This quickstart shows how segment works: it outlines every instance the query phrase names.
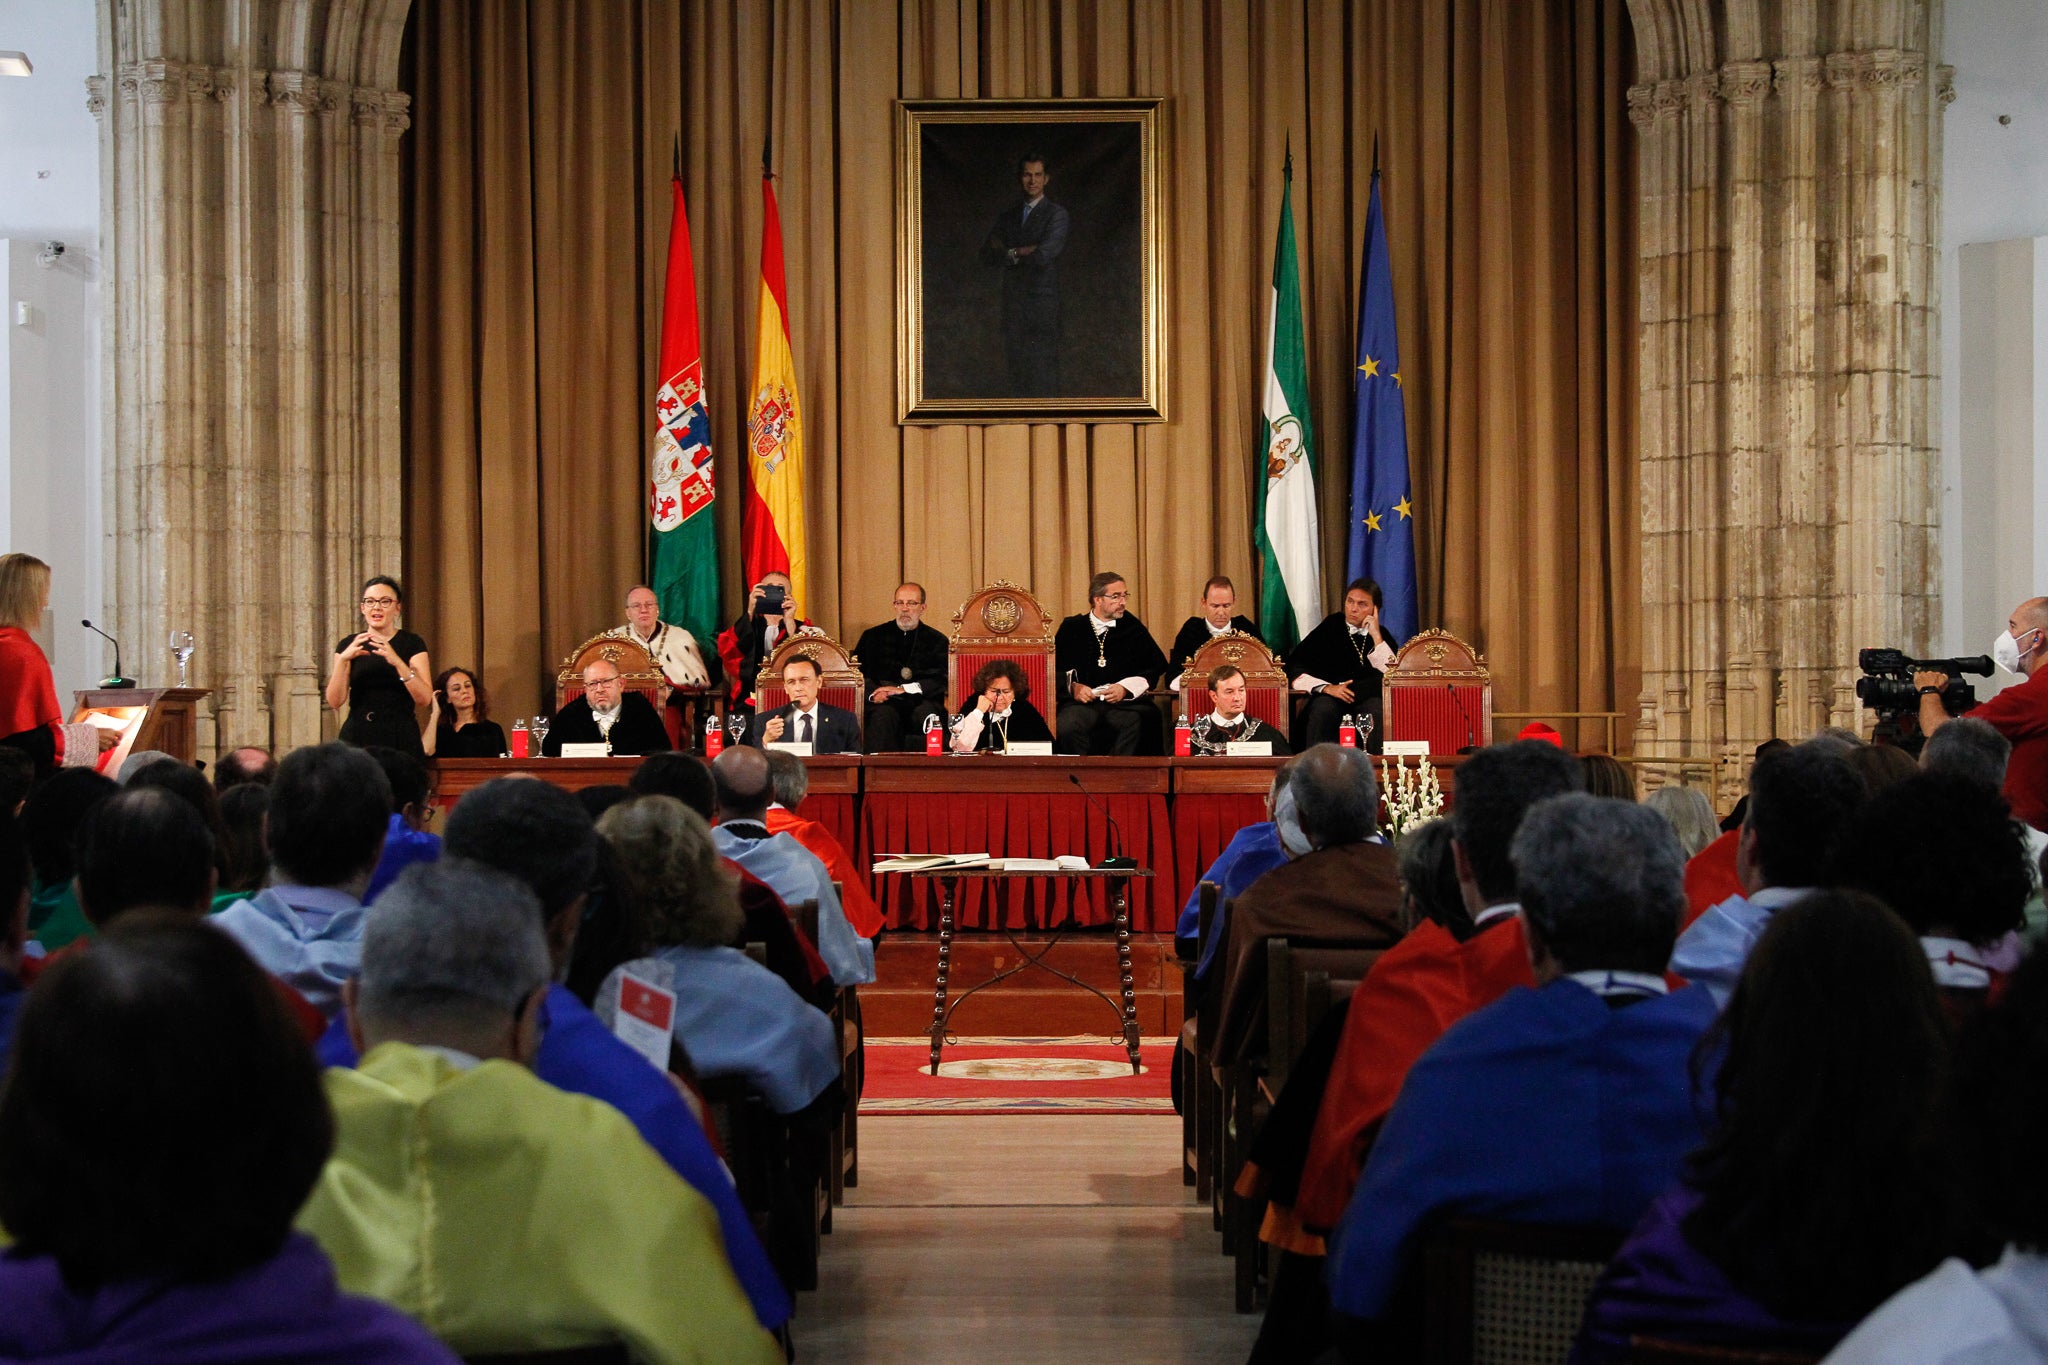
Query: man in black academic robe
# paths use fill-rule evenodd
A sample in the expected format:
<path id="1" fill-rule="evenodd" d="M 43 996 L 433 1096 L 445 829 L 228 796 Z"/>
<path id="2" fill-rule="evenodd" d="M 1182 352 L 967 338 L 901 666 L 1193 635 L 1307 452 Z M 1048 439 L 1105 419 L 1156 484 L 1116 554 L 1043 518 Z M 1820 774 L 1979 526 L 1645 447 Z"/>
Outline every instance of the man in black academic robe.
<path id="1" fill-rule="evenodd" d="M 1208 673 L 1207 684 L 1213 708 L 1207 715 L 1192 717 L 1191 756 L 1225 756 L 1232 742 L 1271 744 L 1272 754 L 1287 755 L 1293 751 L 1277 728 L 1247 714 L 1248 685 L 1241 668 L 1225 664 Z"/>
<path id="2" fill-rule="evenodd" d="M 1163 751 L 1159 709 L 1144 693 L 1155 687 L 1168 662 L 1143 624 L 1127 610 L 1128 588 L 1120 574 L 1097 573 L 1089 585 L 1090 611 L 1064 619 L 1054 636 L 1060 698 L 1055 723 L 1060 750 L 1077 754 L 1160 755 Z"/>
<path id="3" fill-rule="evenodd" d="M 1256 624 L 1246 617 L 1235 614 L 1236 599 L 1233 582 L 1226 576 L 1218 575 L 1210 579 L 1205 587 L 1200 611 L 1187 619 L 1179 630 L 1169 657 L 1169 689 L 1178 692 L 1180 685 L 1180 674 L 1187 668 L 1196 652 L 1211 639 L 1226 632 L 1235 631 L 1261 639 Z"/>
<path id="4" fill-rule="evenodd" d="M 894 618 L 862 633 L 854 649 L 865 679 L 866 703 L 864 717 L 866 748 L 871 752 L 924 751 L 926 718 L 936 716 L 944 725 L 948 643 L 943 633 L 921 623 L 926 599 L 922 585 L 907 582 L 897 587 L 893 601 Z"/>
<path id="5" fill-rule="evenodd" d="M 653 705 L 642 693 L 624 691 L 616 665 L 598 659 L 584 669 L 584 693 L 563 706 L 553 717 L 542 749 L 546 756 L 559 756 L 564 744 L 607 743 L 613 756 L 635 756 L 667 751 L 672 748 L 663 720 Z"/>
<path id="6" fill-rule="evenodd" d="M 1367 746 L 1377 752 L 1384 732 L 1380 706 L 1384 676 L 1401 642 L 1381 626 L 1382 589 L 1375 581 L 1361 577 L 1347 586 L 1342 610 L 1330 614 L 1285 657 L 1292 691 L 1309 694 L 1297 734 L 1302 751 L 1317 743 L 1337 742 L 1343 715 L 1375 718 Z"/>

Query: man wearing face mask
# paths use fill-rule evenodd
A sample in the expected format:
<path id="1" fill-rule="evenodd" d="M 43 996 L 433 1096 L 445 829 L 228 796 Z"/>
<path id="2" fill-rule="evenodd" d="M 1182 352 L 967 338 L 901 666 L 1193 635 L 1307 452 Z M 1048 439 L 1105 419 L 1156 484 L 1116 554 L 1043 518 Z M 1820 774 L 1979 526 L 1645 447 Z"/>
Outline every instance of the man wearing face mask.
<path id="1" fill-rule="evenodd" d="M 2015 816 L 2036 829 L 2048 830 L 2048 669 L 2041 666 L 2048 657 L 2048 597 L 2035 597 L 2024 602 L 2013 610 L 2005 630 L 1992 645 L 1991 654 L 2000 667 L 2024 675 L 2026 681 L 2001 691 L 1972 709 L 1968 714 L 1991 725 L 2013 745 L 2002 790 Z M 1920 693 L 1919 723 L 1924 734 L 1931 735 L 1950 719 L 1941 702 L 1941 691 L 1949 678 L 1938 670 L 1915 673 L 1914 682 Z"/>
<path id="2" fill-rule="evenodd" d="M 1218 1064 L 1259 1056 L 1266 1049 L 1266 942 L 1273 938 L 1300 938 L 1365 947 L 1390 946 L 1402 937 L 1401 894 L 1395 855 L 1376 833 L 1379 795 L 1371 759 L 1362 751 L 1321 743 L 1295 760 L 1287 784 L 1274 799 L 1274 824 L 1290 861 L 1266 873 L 1236 898 L 1224 940 L 1223 997 L 1215 1054 Z"/>

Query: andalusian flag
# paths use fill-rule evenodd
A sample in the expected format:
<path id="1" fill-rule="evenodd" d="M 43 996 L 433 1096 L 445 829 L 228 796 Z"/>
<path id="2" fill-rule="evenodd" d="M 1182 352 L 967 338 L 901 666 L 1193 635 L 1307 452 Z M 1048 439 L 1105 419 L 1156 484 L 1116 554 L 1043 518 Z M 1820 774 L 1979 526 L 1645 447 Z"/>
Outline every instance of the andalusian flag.
<path id="1" fill-rule="evenodd" d="M 702 386 L 701 351 L 692 251 L 682 182 L 672 179 L 672 213 L 655 412 L 656 423 L 649 478 L 650 546 L 649 584 L 659 599 L 662 619 L 688 629 L 699 641 L 711 641 L 719 631 L 719 572 L 714 514 L 715 482 L 707 404 Z"/>
<path id="2" fill-rule="evenodd" d="M 790 575 L 792 595 L 801 608 L 808 603 L 806 542 L 803 503 L 802 429 L 790 335 L 783 246 L 776 200 L 764 155 L 764 215 L 752 390 L 748 417 L 749 473 L 744 522 L 744 562 L 748 585 L 759 582 L 762 574 L 778 570 Z"/>
<path id="3" fill-rule="evenodd" d="M 1284 184 L 1269 307 L 1261 432 L 1259 447 L 1264 476 L 1258 484 L 1254 542 L 1261 562 L 1259 624 L 1267 643 L 1284 652 L 1321 621 L 1319 530 L 1314 479 L 1314 459 L 1298 263 L 1291 207 L 1291 152 L 1283 168 Z"/>

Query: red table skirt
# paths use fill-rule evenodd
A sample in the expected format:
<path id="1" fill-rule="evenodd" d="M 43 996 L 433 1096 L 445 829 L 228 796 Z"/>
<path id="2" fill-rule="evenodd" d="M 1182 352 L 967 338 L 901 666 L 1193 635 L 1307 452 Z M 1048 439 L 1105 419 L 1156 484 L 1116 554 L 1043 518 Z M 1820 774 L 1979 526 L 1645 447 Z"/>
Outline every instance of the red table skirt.
<path id="1" fill-rule="evenodd" d="M 1241 828 L 1267 819 L 1263 796 L 1250 794 L 1210 794 L 1182 793 L 1174 799 L 1173 816 L 1174 857 L 1171 884 L 1175 917 L 1186 903 L 1203 875 Z"/>
<path id="2" fill-rule="evenodd" d="M 869 865 L 858 845 L 859 833 L 854 796 L 846 793 L 828 794 L 814 794 L 806 795 L 797 812 L 801 817 L 818 822 L 839 842 L 859 868 Z"/>
<path id="3" fill-rule="evenodd" d="M 870 793 L 865 797 L 865 860 L 896 853 L 985 852 L 992 856 L 1043 857 L 1077 853 L 1096 863 L 1109 854 L 1109 830 L 1101 814 L 1080 794 L 1015 795 Z M 1050 878 L 1002 883 L 998 889 L 963 880 L 955 910 L 958 928 L 1007 929 L 1046 927 L 1064 922 L 1069 913 L 1081 925 L 1107 924 L 1114 918 L 1105 887 L 1095 883 L 1080 888 L 1073 880 Z M 1170 931 L 1178 907 L 1170 900 L 1174 844 L 1165 795 L 1109 795 L 1099 798 L 1121 831 L 1124 852 L 1155 875 L 1131 881 L 1132 929 L 1143 932 Z M 872 878 L 872 889 L 890 927 L 933 931 L 938 927 L 937 890 L 928 879 L 886 875 Z"/>

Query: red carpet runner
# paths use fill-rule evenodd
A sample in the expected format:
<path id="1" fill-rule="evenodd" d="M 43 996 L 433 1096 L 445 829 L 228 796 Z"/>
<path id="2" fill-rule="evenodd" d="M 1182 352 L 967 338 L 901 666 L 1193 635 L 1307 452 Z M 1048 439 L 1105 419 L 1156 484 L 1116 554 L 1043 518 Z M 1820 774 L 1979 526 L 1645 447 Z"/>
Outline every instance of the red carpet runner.
<path id="1" fill-rule="evenodd" d="M 871 1038 L 866 1039 L 866 1073 L 861 1115 L 1029 1113 L 1151 1114 L 1172 1112 L 1169 1075 L 1174 1040 L 1146 1039 L 1140 1048 L 1144 1073 L 1133 1077 L 1122 1044 L 1087 1038 L 1030 1039 L 1026 1038 L 972 1039 L 946 1045 L 939 1077 L 929 1075 L 929 1042 L 926 1038 Z"/>

